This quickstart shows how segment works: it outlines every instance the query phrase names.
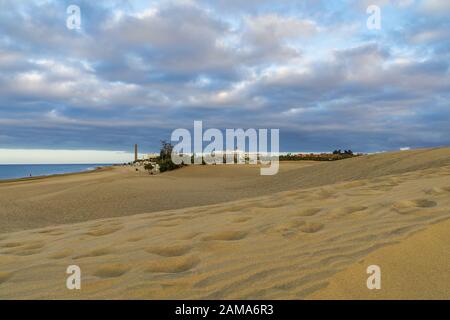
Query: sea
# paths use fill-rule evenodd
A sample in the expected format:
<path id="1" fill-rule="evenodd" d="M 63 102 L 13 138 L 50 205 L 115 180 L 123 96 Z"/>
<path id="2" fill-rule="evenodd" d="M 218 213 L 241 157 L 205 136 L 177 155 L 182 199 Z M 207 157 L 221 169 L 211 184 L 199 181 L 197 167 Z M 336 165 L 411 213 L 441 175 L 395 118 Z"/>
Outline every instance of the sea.
<path id="1" fill-rule="evenodd" d="M 97 167 L 110 166 L 113 164 L 0 164 L 0 180 L 42 176 L 46 176 L 58 174 L 73 173 L 95 170 Z"/>

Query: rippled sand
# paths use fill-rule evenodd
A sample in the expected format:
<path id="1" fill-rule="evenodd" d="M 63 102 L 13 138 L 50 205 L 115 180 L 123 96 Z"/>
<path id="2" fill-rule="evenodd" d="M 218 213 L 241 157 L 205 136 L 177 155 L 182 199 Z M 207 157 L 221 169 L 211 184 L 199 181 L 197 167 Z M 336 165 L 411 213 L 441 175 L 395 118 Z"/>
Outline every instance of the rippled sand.
<path id="1" fill-rule="evenodd" d="M 432 280 L 427 289 L 425 279 L 438 279 L 445 267 L 450 268 L 450 254 L 448 250 L 448 237 L 440 236 L 446 228 L 450 214 L 450 166 L 448 162 L 450 152 L 449 148 L 407 153 L 410 166 L 398 167 L 399 153 L 379 155 L 311 166 L 282 172 L 267 188 L 279 188 L 283 191 L 223 203 L 167 210 L 59 225 L 54 225 L 0 234 L 0 298 L 52 298 L 75 299 L 103 298 L 194 299 L 281 299 L 371 297 L 377 296 L 364 296 L 365 267 L 374 261 L 382 267 L 384 291 L 386 298 L 449 298 L 450 282 L 434 287 Z M 324 173 L 334 168 L 341 167 L 341 172 L 330 176 L 332 181 L 345 171 L 349 174 L 338 182 L 303 188 L 301 178 L 312 185 L 310 172 L 316 172 L 318 179 L 326 180 Z M 75 264 L 82 269 L 82 290 L 66 290 L 66 267 Z M 408 285 L 401 273 L 402 267 L 407 268 L 412 279 Z M 386 174 L 374 174 L 382 158 Z M 413 247 L 415 252 L 426 251 L 429 255 L 409 254 Z M 372 170 L 364 169 L 364 162 L 373 166 Z M 166 177 L 187 174 L 184 170 Z M 40 214 L 45 217 L 45 209 Z"/>

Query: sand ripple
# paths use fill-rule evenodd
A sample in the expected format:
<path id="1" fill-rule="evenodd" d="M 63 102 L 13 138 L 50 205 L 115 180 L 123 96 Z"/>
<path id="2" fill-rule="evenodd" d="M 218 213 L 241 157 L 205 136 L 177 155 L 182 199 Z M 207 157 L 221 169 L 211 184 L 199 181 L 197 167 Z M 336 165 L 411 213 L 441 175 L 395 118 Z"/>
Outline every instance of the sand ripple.
<path id="1" fill-rule="evenodd" d="M 65 271 L 68 265 L 80 264 L 84 281 L 77 298 L 102 298 L 199 299 L 212 298 L 229 299 L 240 298 L 269 299 L 276 298 L 295 299 L 304 298 L 326 288 L 330 278 L 379 249 L 402 241 L 428 226 L 450 218 L 450 203 L 448 179 L 450 167 L 444 166 L 431 172 L 426 169 L 383 177 L 365 179 L 306 189 L 293 188 L 286 192 L 226 203 L 84 222 L 49 228 L 29 230 L 5 234 L 0 237 L 0 298 L 73 298 L 73 293 L 65 288 Z"/>

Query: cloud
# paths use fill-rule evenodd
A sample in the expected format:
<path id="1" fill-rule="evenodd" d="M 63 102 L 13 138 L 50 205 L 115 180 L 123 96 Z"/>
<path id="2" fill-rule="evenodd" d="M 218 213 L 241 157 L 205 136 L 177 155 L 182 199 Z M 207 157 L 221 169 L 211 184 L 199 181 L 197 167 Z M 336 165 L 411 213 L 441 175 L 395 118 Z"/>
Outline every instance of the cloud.
<path id="1" fill-rule="evenodd" d="M 172 129 L 192 126 L 192 120 L 204 120 L 206 125 L 221 128 L 252 127 L 281 128 L 282 146 L 288 149 L 320 151 L 338 147 L 364 151 L 398 149 L 406 145 L 413 147 L 449 144 L 450 41 L 449 20 L 438 13 L 447 10 L 441 1 L 381 1 L 383 21 L 381 31 L 369 32 L 365 26 L 367 16 L 363 2 L 297 1 L 276 2 L 272 1 L 155 1 L 150 4 L 123 1 L 101 2 L 81 1 L 82 27 L 79 32 L 65 28 L 66 3 L 58 1 L 31 1 L 26 4 L 11 0 L 1 2 L 0 23 L 0 148 L 50 148 L 126 150 L 136 142 L 151 150 L 158 148 L 159 140 L 168 137 Z"/>
<path id="2" fill-rule="evenodd" d="M 312 36 L 318 32 L 318 27 L 314 21 L 282 16 L 273 14 L 269 14 L 245 18 L 241 42 L 241 49 L 244 53 L 242 58 L 247 60 L 249 64 L 262 63 L 284 63 L 288 60 L 301 57 L 301 52 L 299 48 L 295 46 L 296 42 Z"/>
<path id="3" fill-rule="evenodd" d="M 0 149 L 0 164 L 30 164 L 30 158 L 33 164 L 56 164 L 60 163 L 71 164 L 108 163 L 124 163 L 132 161 L 134 158 L 134 154 L 121 151 L 106 151 L 84 150 L 58 150 L 36 149 Z"/>
<path id="4" fill-rule="evenodd" d="M 448 15 L 450 12 L 450 4 L 448 1 L 434 0 L 424 0 L 421 5 L 422 10 L 427 13 L 429 14 L 438 15 Z"/>

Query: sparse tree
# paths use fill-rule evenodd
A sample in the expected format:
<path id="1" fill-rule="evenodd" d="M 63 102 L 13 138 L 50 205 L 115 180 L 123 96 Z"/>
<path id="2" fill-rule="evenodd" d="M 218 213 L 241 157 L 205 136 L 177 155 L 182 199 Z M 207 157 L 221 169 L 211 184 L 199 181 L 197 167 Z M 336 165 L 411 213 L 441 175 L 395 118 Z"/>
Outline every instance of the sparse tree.
<path id="1" fill-rule="evenodd" d="M 160 155 L 160 159 L 163 160 L 171 159 L 171 155 L 173 150 L 173 145 L 165 140 L 161 140 L 161 146 Z"/>
<path id="2" fill-rule="evenodd" d="M 173 145 L 169 142 L 163 140 L 162 139 L 161 144 L 160 156 L 158 160 L 159 168 L 160 172 L 163 172 L 173 170 L 181 167 L 185 164 L 178 165 L 173 162 L 171 157 L 173 149 Z"/>

